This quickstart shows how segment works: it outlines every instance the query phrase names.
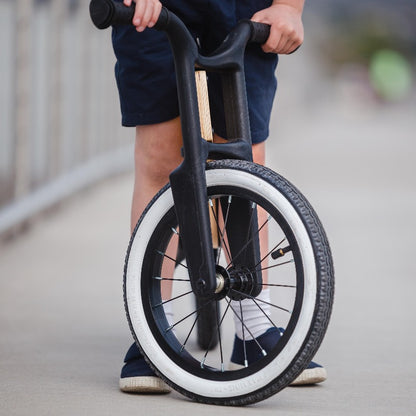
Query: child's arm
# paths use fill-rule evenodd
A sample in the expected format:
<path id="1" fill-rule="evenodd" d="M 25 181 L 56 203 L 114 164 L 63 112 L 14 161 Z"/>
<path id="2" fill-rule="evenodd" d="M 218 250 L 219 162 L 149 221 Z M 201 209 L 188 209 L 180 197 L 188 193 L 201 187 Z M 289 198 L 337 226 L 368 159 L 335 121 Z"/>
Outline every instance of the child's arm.
<path id="1" fill-rule="evenodd" d="M 274 0 L 271 6 L 254 14 L 252 18 L 253 21 L 265 23 L 271 25 L 270 35 L 267 41 L 263 46 L 263 51 L 282 54 L 287 54 L 293 51 L 302 44 L 304 35 L 302 16 L 304 0 Z"/>

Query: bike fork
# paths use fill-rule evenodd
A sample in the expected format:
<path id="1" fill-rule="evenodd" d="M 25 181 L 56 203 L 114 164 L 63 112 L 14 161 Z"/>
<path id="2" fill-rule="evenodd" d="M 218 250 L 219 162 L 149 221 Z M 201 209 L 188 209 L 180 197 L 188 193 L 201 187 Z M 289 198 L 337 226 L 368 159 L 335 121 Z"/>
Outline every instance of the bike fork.
<path id="1" fill-rule="evenodd" d="M 177 30 L 178 22 L 175 22 L 176 31 L 169 31 L 169 20 L 166 30 L 174 54 L 183 139 L 183 163 L 170 174 L 170 182 L 177 216 L 182 247 L 185 253 L 192 288 L 198 297 L 213 297 L 217 288 L 216 268 L 212 241 L 205 172 L 206 159 L 211 158 L 231 158 L 252 160 L 251 145 L 243 67 L 243 53 L 245 45 L 234 45 L 236 38 L 246 43 L 249 35 L 249 29 L 242 25 L 241 30 L 247 30 L 247 40 L 240 36 L 230 40 L 227 48 L 210 57 L 200 56 L 194 39 L 185 30 Z M 195 66 L 210 70 L 220 71 L 224 73 L 224 105 L 227 116 L 227 130 L 229 137 L 237 139 L 225 144 L 208 143 L 201 136 L 201 132 L 195 76 Z M 253 234 L 250 244 L 246 244 L 248 233 L 253 233 L 249 224 L 253 214 L 247 204 L 241 200 L 234 208 L 232 217 L 226 227 L 231 253 L 244 259 L 245 265 L 253 269 L 259 260 L 258 237 Z M 261 291 L 261 272 L 257 272 L 256 283 L 251 295 L 256 295 L 253 291 Z"/>

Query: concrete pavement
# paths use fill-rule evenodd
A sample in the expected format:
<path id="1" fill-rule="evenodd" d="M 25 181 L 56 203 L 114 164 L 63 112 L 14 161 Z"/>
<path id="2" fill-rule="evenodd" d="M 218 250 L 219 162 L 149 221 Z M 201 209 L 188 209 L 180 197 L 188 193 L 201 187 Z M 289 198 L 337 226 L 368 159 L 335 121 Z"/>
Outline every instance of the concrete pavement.
<path id="1" fill-rule="evenodd" d="M 79 194 L 38 218 L 26 232 L 0 245 L 0 415 L 120 415 L 124 414 L 181 415 L 185 413 L 243 415 L 259 411 L 263 414 L 306 415 L 416 415 L 415 303 L 414 296 L 416 288 L 414 254 L 416 198 L 415 139 L 416 123 L 411 115 L 415 102 L 387 105 L 345 94 L 345 86 L 325 84 L 319 77 L 316 83 L 293 84 L 298 73 L 301 80 L 306 55 L 300 54 L 281 62 L 280 93 L 272 125 L 272 139 L 269 143 L 269 164 L 299 187 L 313 204 L 325 226 L 332 245 L 336 270 L 336 298 L 333 316 L 327 336 L 316 359 L 327 367 L 329 378 L 323 385 L 304 388 L 288 388 L 264 402 L 245 408 L 219 408 L 192 403 L 176 393 L 165 396 L 138 396 L 121 394 L 118 390 L 118 377 L 123 355 L 130 341 L 122 303 L 122 270 L 128 239 L 131 175 L 119 176 Z M 320 71 L 309 67 L 307 71 Z"/>

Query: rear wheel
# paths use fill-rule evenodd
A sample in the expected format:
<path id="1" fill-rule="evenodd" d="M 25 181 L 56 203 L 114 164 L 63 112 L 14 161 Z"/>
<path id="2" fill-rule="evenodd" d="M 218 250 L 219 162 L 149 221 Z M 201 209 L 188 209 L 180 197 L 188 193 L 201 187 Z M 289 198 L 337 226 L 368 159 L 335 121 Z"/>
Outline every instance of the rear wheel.
<path id="1" fill-rule="evenodd" d="M 201 402 L 228 405 L 241 405 L 257 402 L 279 391 L 293 381 L 308 364 L 321 343 L 329 320 L 333 297 L 333 268 L 329 246 L 323 229 L 315 213 L 302 195 L 282 177 L 266 168 L 248 162 L 224 160 L 209 163 L 206 172 L 209 204 L 218 200 L 221 213 L 216 215 L 221 240 L 216 259 L 219 279 L 224 283 L 216 301 L 200 299 L 195 303 L 185 264 L 169 254 L 180 238 L 170 187 L 166 187 L 153 199 L 142 216 L 131 240 L 126 260 L 124 289 L 126 310 L 133 336 L 152 367 L 171 386 L 188 397 Z M 234 322 L 240 323 L 244 339 L 250 339 L 250 331 L 238 306 L 242 297 L 266 316 L 266 308 L 270 326 L 285 330 L 272 346 L 257 345 L 260 359 L 252 360 L 244 349 L 243 367 L 230 369 L 228 362 L 233 350 L 235 333 Z M 231 254 L 227 232 L 227 223 L 234 203 L 245 200 L 254 211 L 249 228 L 255 228 L 254 235 L 259 236 L 261 257 L 255 267 L 243 267 L 238 253 Z M 255 271 L 263 272 L 263 287 L 270 291 L 270 301 L 265 302 L 263 296 L 253 297 L 240 289 Z M 197 322 L 203 314 L 213 317 L 208 325 L 213 327 L 203 349 L 199 348 Z M 167 310 L 173 311 L 174 319 L 168 319 Z M 240 287 L 235 283 L 240 278 Z"/>

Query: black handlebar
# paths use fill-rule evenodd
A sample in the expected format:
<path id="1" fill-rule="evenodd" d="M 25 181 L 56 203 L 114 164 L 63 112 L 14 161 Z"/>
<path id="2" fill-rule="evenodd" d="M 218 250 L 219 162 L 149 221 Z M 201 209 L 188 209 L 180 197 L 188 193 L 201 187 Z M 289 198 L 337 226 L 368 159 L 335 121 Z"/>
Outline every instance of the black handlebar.
<path id="1" fill-rule="evenodd" d="M 251 29 L 251 33 L 250 42 L 254 43 L 263 44 L 266 42 L 270 34 L 270 26 L 266 24 L 257 22 L 249 21 L 249 22 Z"/>
<path id="2" fill-rule="evenodd" d="M 111 0 L 91 0 L 89 7 L 90 14 L 93 24 L 99 29 L 105 29 L 111 26 L 124 25 L 131 24 L 135 10 L 135 3 L 132 3 L 130 7 L 125 6 L 123 3 L 117 3 Z"/>
<path id="3" fill-rule="evenodd" d="M 135 3 L 132 3 L 131 6 L 126 6 L 122 3 L 116 2 L 112 0 L 91 0 L 89 7 L 91 18 L 95 26 L 99 29 L 105 29 L 111 26 L 124 25 L 128 25 L 132 23 L 135 10 Z M 248 20 L 251 30 L 250 42 L 262 44 L 266 42 L 270 32 L 270 26 L 262 23 L 253 22 Z M 169 19 L 170 12 L 165 8 L 163 7 L 157 23 L 154 28 L 162 30 Z"/>

